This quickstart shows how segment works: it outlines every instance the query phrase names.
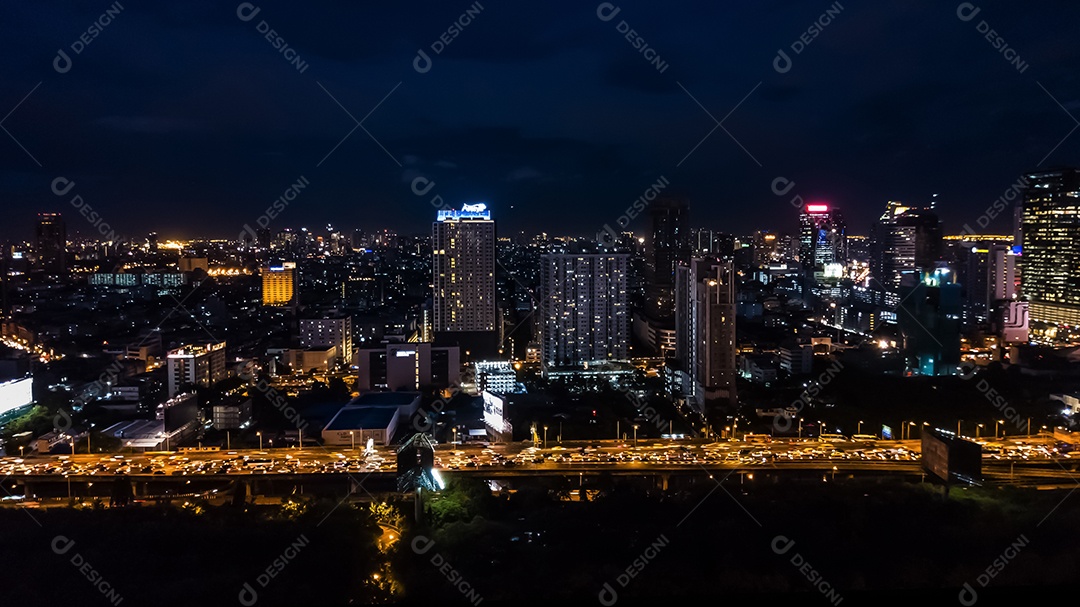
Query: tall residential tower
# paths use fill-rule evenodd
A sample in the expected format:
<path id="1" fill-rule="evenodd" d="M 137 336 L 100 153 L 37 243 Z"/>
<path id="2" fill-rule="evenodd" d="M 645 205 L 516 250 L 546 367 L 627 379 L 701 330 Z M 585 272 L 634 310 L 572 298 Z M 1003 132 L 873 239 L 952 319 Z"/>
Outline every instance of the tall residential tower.
<path id="1" fill-rule="evenodd" d="M 629 318 L 627 291 L 628 254 L 602 253 L 556 253 L 543 255 L 541 261 L 542 360 L 545 365 L 556 367 L 575 366 L 595 361 L 610 360 L 624 360 L 628 358 Z"/>

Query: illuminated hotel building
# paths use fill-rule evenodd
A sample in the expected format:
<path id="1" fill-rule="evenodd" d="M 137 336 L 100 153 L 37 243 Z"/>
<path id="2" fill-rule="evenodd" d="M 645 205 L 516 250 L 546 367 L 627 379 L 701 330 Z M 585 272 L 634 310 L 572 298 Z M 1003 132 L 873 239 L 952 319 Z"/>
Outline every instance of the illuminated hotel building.
<path id="1" fill-rule="evenodd" d="M 226 342 L 222 342 L 191 346 L 186 346 L 170 351 L 167 355 L 168 377 L 168 394 L 170 398 L 176 395 L 182 387 L 189 384 L 197 386 L 208 387 L 226 378 L 226 359 L 225 354 Z"/>
<path id="2" fill-rule="evenodd" d="M 846 228 L 842 215 L 838 209 L 826 204 L 806 204 L 800 216 L 800 229 L 799 260 L 806 269 L 821 269 L 830 264 L 846 264 L 847 258 Z"/>
<path id="3" fill-rule="evenodd" d="M 1080 169 L 1071 168 L 1027 174 L 1025 178 L 1029 184 L 1023 203 L 1022 225 L 1023 247 L 1019 261 L 1022 266 L 1022 294 L 1029 301 L 1030 319 L 1037 322 L 1080 326 Z"/>
<path id="4" fill-rule="evenodd" d="M 294 304 L 295 292 L 296 265 L 293 261 L 283 263 L 272 263 L 262 271 L 262 302 L 264 306 L 288 306 Z"/>
<path id="5" fill-rule="evenodd" d="M 583 365 L 590 362 L 608 360 L 624 360 L 628 359 L 629 315 L 627 294 L 628 254 L 595 253 L 554 253 L 541 256 L 542 361 L 545 365 L 558 367 Z"/>
<path id="6" fill-rule="evenodd" d="M 497 328 L 497 315 L 495 293 L 495 251 L 496 237 L 495 224 L 485 204 L 463 205 L 462 210 L 439 210 L 432 232 L 433 262 L 433 323 L 435 332 L 495 332 Z"/>

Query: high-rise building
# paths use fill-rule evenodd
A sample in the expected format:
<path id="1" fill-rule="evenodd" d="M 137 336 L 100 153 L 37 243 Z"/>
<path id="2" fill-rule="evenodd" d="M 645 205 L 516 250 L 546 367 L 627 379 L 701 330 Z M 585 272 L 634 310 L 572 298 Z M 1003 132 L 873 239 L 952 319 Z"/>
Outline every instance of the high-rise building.
<path id="1" fill-rule="evenodd" d="M 352 361 L 353 345 L 352 319 L 349 315 L 337 318 L 301 319 L 299 323 L 301 348 L 308 349 L 315 349 L 335 347 L 339 362 L 350 365 Z"/>
<path id="2" fill-rule="evenodd" d="M 678 263 L 687 261 L 690 256 L 690 250 L 688 218 L 688 206 L 684 200 L 676 198 L 662 198 L 656 200 L 649 208 L 651 222 L 647 253 L 646 276 L 646 300 L 645 310 L 648 317 L 655 320 L 670 320 L 674 314 L 674 296 L 675 268 Z"/>
<path id="3" fill-rule="evenodd" d="M 1005 244 L 991 244 L 987 251 L 987 310 L 992 309 L 995 304 L 1001 301 L 1010 301 L 1016 298 L 1016 256 L 1012 246 Z"/>
<path id="4" fill-rule="evenodd" d="M 915 273 L 919 271 L 932 271 L 942 255 L 942 229 L 941 222 L 932 206 L 925 208 L 908 207 L 897 201 L 888 201 L 886 210 L 874 224 L 871 231 L 871 264 L 872 286 L 878 289 L 894 291 L 899 289 L 902 277 L 906 273 Z"/>
<path id="5" fill-rule="evenodd" d="M 823 270 L 827 264 L 846 264 L 848 256 L 847 251 L 846 226 L 840 210 L 827 204 L 814 203 L 805 205 L 800 215 L 800 229 L 799 260 L 806 270 Z"/>
<path id="6" fill-rule="evenodd" d="M 262 272 L 262 302 L 264 306 L 292 306 L 295 302 L 296 294 L 295 290 L 296 274 L 296 262 L 271 262 Z"/>
<path id="7" fill-rule="evenodd" d="M 960 331 L 962 320 L 961 284 L 954 282 L 955 276 L 948 268 L 940 267 L 933 270 L 905 274 L 900 291 L 901 299 L 896 315 L 903 337 L 908 373 L 929 376 L 956 375 L 960 361 Z"/>
<path id="8" fill-rule="evenodd" d="M 711 403 L 737 404 L 736 377 L 738 373 L 736 358 L 736 274 L 732 262 L 711 258 L 695 258 L 677 268 L 676 303 L 676 356 L 681 364 L 682 391 L 689 403 L 704 412 Z"/>
<path id="9" fill-rule="evenodd" d="M 67 239 L 66 225 L 60 213 L 39 213 L 36 229 L 36 248 L 35 252 L 40 269 L 51 274 L 61 274 L 67 272 L 67 253 L 66 249 Z"/>
<path id="10" fill-rule="evenodd" d="M 439 210 L 432 232 L 433 264 L 433 323 L 435 333 L 496 332 L 498 328 L 495 282 L 495 261 L 496 227 L 485 204 L 466 204 L 459 210 Z"/>
<path id="11" fill-rule="evenodd" d="M 221 342 L 198 345 L 186 345 L 168 352 L 166 357 L 168 370 L 168 394 L 170 398 L 176 395 L 182 387 L 189 384 L 197 386 L 208 387 L 227 377 L 225 352 L 226 342 Z"/>
<path id="12" fill-rule="evenodd" d="M 627 291 L 628 254 L 598 253 L 554 253 L 541 256 L 542 361 L 545 365 L 557 367 L 582 365 L 593 361 L 610 360 L 624 360 L 628 358 L 629 322 Z"/>
<path id="13" fill-rule="evenodd" d="M 724 233 L 709 229 L 701 228 L 692 230 L 691 235 L 692 244 L 690 254 L 698 256 L 710 256 L 729 257 L 733 254 L 735 238 L 732 234 Z"/>
<path id="14" fill-rule="evenodd" d="M 753 240 L 753 263 L 755 267 L 764 267 L 770 264 L 782 261 L 784 257 L 784 253 L 782 248 L 783 242 L 782 238 L 776 232 L 759 230 L 754 233 Z"/>
<path id="15" fill-rule="evenodd" d="M 1023 200 L 1022 231 L 1023 241 L 1021 262 L 1022 268 L 1022 293 L 1029 302 L 1029 313 L 1032 321 L 1056 324 L 1080 325 L 1080 168 L 1067 168 L 1028 174 L 1025 178 L 1029 184 Z"/>

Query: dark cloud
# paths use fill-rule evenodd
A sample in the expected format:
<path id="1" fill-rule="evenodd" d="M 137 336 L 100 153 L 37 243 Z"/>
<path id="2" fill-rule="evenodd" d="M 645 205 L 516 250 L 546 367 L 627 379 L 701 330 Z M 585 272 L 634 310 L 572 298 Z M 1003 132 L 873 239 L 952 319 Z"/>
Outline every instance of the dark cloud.
<path id="1" fill-rule="evenodd" d="M 54 176 L 68 176 L 120 232 L 232 235 L 301 174 L 312 182 L 302 201 L 271 227 L 325 224 L 426 231 L 434 209 L 409 189 L 412 178 L 427 176 L 447 201 L 488 200 L 508 231 L 526 228 L 590 233 L 616 216 L 661 174 L 690 196 L 695 223 L 739 232 L 762 226 L 793 229 L 794 211 L 768 188 L 778 174 L 794 180 L 801 193 L 842 205 L 854 230 L 863 231 L 888 198 L 924 200 L 940 192 L 944 217 L 954 226 L 969 223 L 1021 173 L 1034 167 L 1067 135 L 1080 111 L 1080 46 L 1068 28 L 1080 18 L 1080 5 L 985 5 L 976 22 L 961 22 L 953 5 L 934 3 L 851 3 L 795 58 L 790 72 L 776 73 L 772 59 L 806 32 L 827 6 L 797 2 L 723 3 L 689 6 L 627 1 L 614 21 L 600 21 L 595 4 L 566 1 L 512 5 L 489 3 L 455 37 L 449 29 L 473 3 L 295 3 L 267 0 L 254 21 L 240 21 L 234 3 L 130 4 L 81 51 L 67 74 L 53 70 L 53 59 L 86 32 L 108 5 L 68 2 L 11 4 L 0 49 L 6 59 L 0 88 L 0 116 L 40 85 L 2 124 L 43 166 L 0 132 L 0 181 L 10 218 L 0 230 L 5 238 L 28 238 L 34 212 L 63 206 L 48 189 Z M 975 28 L 984 18 L 1030 66 L 1020 74 Z M 622 19 L 671 67 L 660 73 L 619 30 Z M 1044 163 L 1075 164 L 1080 153 L 1080 134 L 1073 134 Z M 264 20 L 308 67 L 300 71 L 259 30 Z M 434 59 L 431 71 L 418 74 L 412 62 L 422 48 Z M 452 41 L 437 53 L 430 46 L 444 34 Z M 705 112 L 726 120 L 723 132 Z"/>

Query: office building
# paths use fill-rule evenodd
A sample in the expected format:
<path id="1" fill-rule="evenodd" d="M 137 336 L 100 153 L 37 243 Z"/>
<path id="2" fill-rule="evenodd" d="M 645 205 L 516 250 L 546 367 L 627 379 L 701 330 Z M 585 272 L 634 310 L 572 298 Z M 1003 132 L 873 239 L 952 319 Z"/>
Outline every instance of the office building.
<path id="1" fill-rule="evenodd" d="M 992 309 L 997 302 L 1014 300 L 1016 296 L 1016 252 L 1013 246 L 1005 244 L 991 244 L 987 250 L 987 310 Z"/>
<path id="2" fill-rule="evenodd" d="M 676 304 L 676 357 L 680 362 L 682 391 L 688 402 L 702 412 L 713 404 L 737 404 L 736 378 L 737 374 L 735 321 L 736 317 L 736 275 L 733 263 L 713 258 L 693 258 L 688 264 L 677 267 Z"/>
<path id="3" fill-rule="evenodd" d="M 808 270 L 824 271 L 826 267 L 834 264 L 845 265 L 848 259 L 847 250 L 846 225 L 840 210 L 825 203 L 805 204 L 800 217 L 799 262 Z M 755 249 L 757 244 L 755 239 Z"/>
<path id="4" fill-rule="evenodd" d="M 273 262 L 262 270 L 262 302 L 264 306 L 282 307 L 293 306 L 296 302 L 296 264 L 292 262 Z"/>
<path id="5" fill-rule="evenodd" d="M 466 204 L 459 210 L 439 210 L 432 231 L 433 267 L 433 301 L 432 306 L 435 341 L 441 345 L 460 346 L 469 354 L 480 356 L 497 351 L 501 326 L 496 303 L 495 279 L 496 265 L 495 255 L 496 227 L 485 204 Z"/>
<path id="6" fill-rule="evenodd" d="M 50 274 L 64 274 L 67 270 L 67 238 L 66 225 L 60 213 L 39 213 L 36 229 L 36 247 L 35 251 L 39 269 Z"/>
<path id="7" fill-rule="evenodd" d="M 352 364 L 353 342 L 352 318 L 348 316 L 333 318 L 305 319 L 299 320 L 300 338 L 300 346 L 305 349 L 310 349 L 335 347 L 338 361 L 344 364 Z"/>
<path id="8" fill-rule="evenodd" d="M 173 397 L 185 386 L 189 385 L 207 387 L 227 377 L 225 352 L 226 342 L 222 342 L 185 346 L 169 351 L 166 357 L 168 370 L 168 396 Z"/>
<path id="9" fill-rule="evenodd" d="M 1080 168 L 1070 168 L 1027 174 L 1025 178 L 1029 184 L 1024 196 L 1021 231 L 1023 239 L 1022 262 L 1022 294 L 1029 303 L 1031 321 L 1053 324 L 1080 326 Z"/>
<path id="10" fill-rule="evenodd" d="M 803 343 L 787 342 L 779 348 L 780 368 L 792 376 L 796 376 L 810 374 L 813 368 L 813 345 L 808 343 Z"/>
<path id="11" fill-rule="evenodd" d="M 293 349 L 288 349 L 283 352 L 285 362 L 290 366 L 294 373 L 308 374 L 331 371 L 339 357 L 337 350 L 335 346 L 324 347 Z"/>
<path id="12" fill-rule="evenodd" d="M 233 430 L 247 427 L 252 421 L 252 398 L 237 398 L 225 403 L 212 405 L 212 420 L 214 428 L 218 430 Z"/>
<path id="13" fill-rule="evenodd" d="M 909 207 L 897 201 L 888 201 L 885 211 L 873 225 L 871 232 L 871 286 L 877 289 L 895 291 L 899 289 L 904 274 L 922 271 L 933 271 L 936 263 L 942 258 L 942 231 L 941 222 L 932 206 L 925 208 Z"/>
<path id="14" fill-rule="evenodd" d="M 578 366 L 595 361 L 628 359 L 629 313 L 627 299 L 628 254 L 598 253 L 552 253 L 541 256 L 541 285 L 542 359 L 545 365 L 551 367 Z"/>
<path id="15" fill-rule="evenodd" d="M 510 361 L 476 361 L 474 365 L 474 374 L 477 394 L 486 391 L 498 394 L 508 394 L 514 392 L 517 385 L 517 375 Z"/>
<path id="16" fill-rule="evenodd" d="M 375 349 L 359 349 L 356 354 L 356 361 L 358 378 L 357 389 L 361 392 L 380 390 L 418 390 L 426 388 L 443 389 L 460 384 L 460 350 L 456 347 L 437 347 L 430 343 L 398 343 Z"/>
<path id="17" fill-rule="evenodd" d="M 191 257 L 183 256 L 178 261 L 178 267 L 180 272 L 192 272 L 196 270 L 201 270 L 204 272 L 209 272 L 209 267 L 208 258 L 204 257 Z"/>
<path id="18" fill-rule="evenodd" d="M 781 262 L 785 256 L 782 248 L 783 240 L 778 233 L 758 230 L 753 237 L 753 265 L 758 268 L 769 266 L 771 264 Z M 707 254 L 704 256 L 711 256 Z"/>
<path id="19" fill-rule="evenodd" d="M 690 255 L 688 205 L 684 200 L 673 198 L 661 198 L 653 202 L 649 209 L 651 221 L 646 259 L 646 290 L 645 311 L 650 320 L 671 320 L 674 315 L 674 286 L 676 265 L 689 259 Z"/>
<path id="20" fill-rule="evenodd" d="M 901 302 L 897 309 L 896 315 L 903 339 L 903 348 L 907 363 L 908 374 L 932 376 L 956 375 L 960 361 L 960 331 L 962 319 L 961 285 L 953 281 L 955 275 L 946 268 L 939 268 L 932 271 L 905 274 L 900 291 Z"/>

